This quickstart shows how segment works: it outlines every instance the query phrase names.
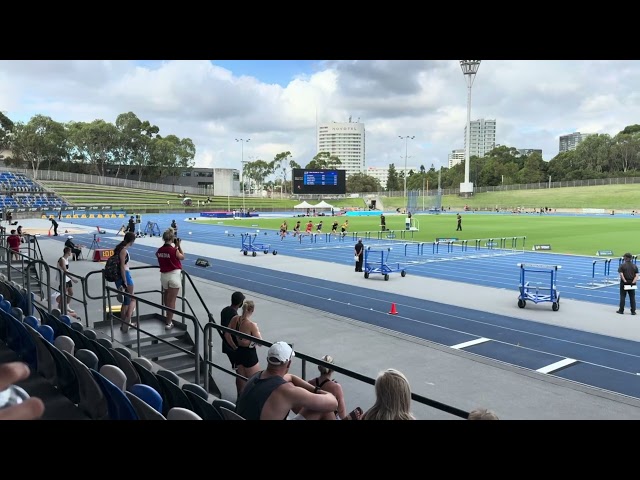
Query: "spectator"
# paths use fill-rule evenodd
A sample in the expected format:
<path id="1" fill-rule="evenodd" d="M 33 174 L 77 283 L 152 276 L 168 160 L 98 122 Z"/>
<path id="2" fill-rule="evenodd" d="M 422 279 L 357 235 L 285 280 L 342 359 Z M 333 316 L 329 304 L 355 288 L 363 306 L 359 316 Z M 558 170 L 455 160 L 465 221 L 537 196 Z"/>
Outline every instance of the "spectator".
<path id="1" fill-rule="evenodd" d="M 317 365 L 320 375 L 308 381 L 313 386 L 328 392 L 334 395 L 338 401 L 338 407 L 335 412 L 326 412 L 320 414 L 320 419 L 325 420 L 355 419 L 359 419 L 359 413 L 362 413 L 358 407 L 348 415 L 342 387 L 337 381 L 332 378 L 333 370 L 323 365 Z M 330 355 L 326 355 L 321 358 L 325 362 L 333 364 L 335 360 Z"/>
<path id="2" fill-rule="evenodd" d="M 61 293 L 55 290 L 52 290 L 51 299 L 56 306 L 52 308 L 57 308 L 62 313 L 62 307 L 61 302 L 62 298 Z M 67 315 L 75 320 L 82 320 L 80 316 L 78 316 L 76 312 L 67 308 Z"/>
<path id="3" fill-rule="evenodd" d="M 31 397 L 22 402 L 22 403 L 0 409 L 0 420 L 32 420 L 39 419 L 43 415 L 45 407 L 41 399 L 36 397 Z M 19 362 L 8 362 L 0 364 L 0 396 L 10 386 L 20 381 L 28 378 L 30 374 L 30 369 L 25 363 Z"/>
<path id="4" fill-rule="evenodd" d="M 173 229 L 174 235 L 177 239 L 178 235 L 178 227 L 176 222 L 174 218 L 170 226 Z"/>
<path id="5" fill-rule="evenodd" d="M 78 283 L 77 279 L 66 274 L 69 272 L 69 262 L 68 260 L 71 255 L 71 249 L 68 247 L 64 247 L 63 251 L 63 255 L 58 260 L 58 268 L 62 271 L 63 277 L 63 283 L 65 290 L 66 294 L 67 312 L 74 313 L 69 307 L 73 294 L 73 283 Z"/>
<path id="6" fill-rule="evenodd" d="M 225 332 L 225 337 L 229 345 L 235 345 L 235 351 L 234 356 L 236 364 L 237 373 L 247 378 L 258 372 L 260 367 L 255 343 L 248 339 L 242 337 L 236 336 L 234 341 L 233 337 L 229 332 Z M 233 317 L 229 324 L 229 328 L 233 329 L 256 338 L 262 338 L 257 324 L 250 319 L 255 309 L 254 301 L 247 300 L 243 302 L 242 311 L 242 315 L 237 315 Z M 240 396 L 240 394 L 246 382 L 243 378 L 236 384 L 240 386 L 237 392 Z"/>
<path id="7" fill-rule="evenodd" d="M 228 327 L 233 318 L 238 315 L 238 309 L 242 307 L 245 297 L 241 292 L 237 291 L 231 295 L 231 304 L 222 309 L 220 315 L 221 326 Z M 236 371 L 237 367 L 235 357 L 235 350 L 237 349 L 237 345 L 233 342 L 233 338 L 229 338 L 233 343 L 229 343 L 224 333 L 220 330 L 218 330 L 222 338 L 222 352 L 228 356 L 232 369 Z M 240 392 L 244 383 L 243 379 L 239 377 L 236 377 L 236 382 L 237 392 Z"/>
<path id="8" fill-rule="evenodd" d="M 363 414 L 362 420 L 416 420 L 410 410 L 411 404 L 411 392 L 409 383 L 407 379 L 400 371 L 393 369 L 388 369 L 379 373 L 375 383 L 375 388 L 376 400 L 373 406 Z"/>
<path id="9" fill-rule="evenodd" d="M 6 218 L 9 225 L 11 225 L 12 221 L 12 212 L 8 211 L 6 216 L 8 217 Z"/>
<path id="10" fill-rule="evenodd" d="M 267 353 L 267 369 L 254 374 L 247 382 L 236 404 L 236 413 L 248 420 L 285 420 L 292 409 L 306 409 L 319 413 L 334 412 L 338 407 L 338 402 L 335 396 L 330 393 L 315 387 L 295 375 L 288 374 L 292 359 L 296 355 L 291 346 L 284 342 L 276 342 L 269 349 Z M 304 419 L 298 415 L 297 418 Z"/>
<path id="11" fill-rule="evenodd" d="M 132 231 L 128 231 L 125 235 L 123 240 L 115 247 L 114 254 L 119 256 L 120 277 L 115 282 L 117 288 L 131 294 L 134 292 L 134 283 L 130 271 L 129 262 L 131 258 L 130 256 L 129 249 L 134 243 L 137 235 Z M 132 315 L 135 308 L 136 301 L 135 299 L 125 295 L 123 301 L 120 316 L 122 323 L 120 327 L 121 331 L 126 333 L 130 326 L 135 326 L 132 322 Z"/>
<path id="12" fill-rule="evenodd" d="M 163 233 L 164 244 L 156 251 L 156 255 L 160 269 L 161 284 L 163 292 L 163 304 L 171 309 L 175 309 L 176 305 L 176 301 L 181 285 L 181 278 L 182 266 L 181 261 L 185 259 L 181 244 L 180 239 L 174 237 L 174 231 L 170 228 Z M 165 327 L 167 330 L 173 328 L 173 312 L 167 311 L 165 318 Z"/>
<path id="13" fill-rule="evenodd" d="M 17 233 L 15 229 L 12 229 L 9 235 L 6 240 L 9 247 L 12 252 L 13 252 L 12 259 L 16 261 L 20 261 L 20 250 L 21 238 Z"/>
<path id="14" fill-rule="evenodd" d="M 128 222 L 128 224 L 127 231 L 135 234 L 136 231 L 135 220 L 134 216 L 131 216 Z"/>
<path id="15" fill-rule="evenodd" d="M 65 246 L 69 247 L 70 248 L 73 255 L 73 261 L 77 261 L 79 255 L 81 255 L 81 251 L 82 245 L 78 245 L 73 242 L 73 236 L 71 235 L 70 234 L 65 242 Z"/>
<path id="16" fill-rule="evenodd" d="M 476 408 L 470 412 L 468 416 L 468 420 L 499 420 L 499 417 L 492 411 L 485 408 Z"/>

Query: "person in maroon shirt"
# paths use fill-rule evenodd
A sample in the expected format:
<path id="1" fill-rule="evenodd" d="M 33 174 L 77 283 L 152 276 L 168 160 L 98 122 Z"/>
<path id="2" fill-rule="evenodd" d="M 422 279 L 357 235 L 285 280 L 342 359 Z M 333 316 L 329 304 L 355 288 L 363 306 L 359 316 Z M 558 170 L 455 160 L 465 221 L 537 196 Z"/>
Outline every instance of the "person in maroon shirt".
<path id="1" fill-rule="evenodd" d="M 181 262 L 185 257 L 181 245 L 180 239 L 175 237 L 174 230 L 169 227 L 163 234 L 164 245 L 159 248 L 156 253 L 161 274 L 161 283 L 163 291 L 163 304 L 171 309 L 175 309 L 177 296 L 181 286 L 181 276 L 182 266 Z M 165 329 L 171 329 L 173 326 L 173 312 L 166 311 Z"/>
<path id="2" fill-rule="evenodd" d="M 15 229 L 12 229 L 9 236 L 7 237 L 6 241 L 13 253 L 13 260 L 20 261 L 19 249 L 20 251 L 21 237 L 17 233 Z"/>

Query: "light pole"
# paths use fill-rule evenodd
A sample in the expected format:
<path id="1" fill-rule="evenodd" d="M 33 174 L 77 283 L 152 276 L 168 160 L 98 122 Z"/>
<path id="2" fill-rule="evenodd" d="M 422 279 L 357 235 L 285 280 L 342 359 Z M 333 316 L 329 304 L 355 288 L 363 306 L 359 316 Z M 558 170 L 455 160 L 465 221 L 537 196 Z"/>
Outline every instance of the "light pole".
<path id="1" fill-rule="evenodd" d="M 407 164 L 408 140 L 413 138 L 414 140 L 415 136 L 399 136 L 400 140 L 405 140 L 405 151 L 404 174 L 404 192 L 405 204 L 405 208 L 408 212 L 407 184 Z"/>
<path id="2" fill-rule="evenodd" d="M 244 144 L 249 142 L 251 140 L 249 139 L 243 139 L 241 138 L 239 139 L 235 138 L 236 142 L 240 142 L 241 144 L 241 185 L 242 189 L 243 207 L 243 215 L 245 211 L 245 197 L 244 176 L 244 167 L 243 150 Z"/>
<path id="3" fill-rule="evenodd" d="M 465 150 L 465 175 L 464 182 L 460 186 L 460 193 L 466 196 L 473 194 L 473 184 L 469 180 L 470 146 L 470 133 L 471 111 L 471 89 L 477 72 L 481 62 L 480 60 L 461 60 L 460 65 L 467 84 L 468 91 L 467 106 L 467 120 L 466 127 Z"/>

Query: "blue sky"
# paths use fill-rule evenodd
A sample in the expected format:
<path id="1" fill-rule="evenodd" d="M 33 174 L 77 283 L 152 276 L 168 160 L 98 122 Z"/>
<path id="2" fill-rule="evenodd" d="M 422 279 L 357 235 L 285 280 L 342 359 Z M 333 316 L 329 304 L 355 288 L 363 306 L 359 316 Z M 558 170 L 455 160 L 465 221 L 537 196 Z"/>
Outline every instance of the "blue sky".
<path id="1" fill-rule="evenodd" d="M 458 60 L 255 60 L 19 61 L 0 61 L 0 107 L 13 121 L 26 121 L 36 114 L 44 114 L 60 122 L 104 120 L 114 122 L 118 115 L 129 111 L 159 127 L 161 136 L 171 134 L 192 139 L 196 147 L 196 167 L 240 168 L 241 153 L 234 138 L 251 138 L 242 153 L 245 159 L 258 158 L 269 161 L 286 150 L 304 167 L 315 155 L 316 115 L 319 122 L 347 122 L 350 117 L 364 123 L 366 135 L 366 166 L 402 165 L 406 146 L 397 136 L 414 135 L 415 139 L 408 142 L 408 167 L 446 166 L 450 151 L 463 148 L 466 119 L 467 89 Z M 472 89 L 471 117 L 497 120 L 496 143 L 510 147 L 542 149 L 545 161 L 558 155 L 559 136 L 575 132 L 616 134 L 627 126 L 640 123 L 639 61 L 484 60 L 481 64 Z"/>

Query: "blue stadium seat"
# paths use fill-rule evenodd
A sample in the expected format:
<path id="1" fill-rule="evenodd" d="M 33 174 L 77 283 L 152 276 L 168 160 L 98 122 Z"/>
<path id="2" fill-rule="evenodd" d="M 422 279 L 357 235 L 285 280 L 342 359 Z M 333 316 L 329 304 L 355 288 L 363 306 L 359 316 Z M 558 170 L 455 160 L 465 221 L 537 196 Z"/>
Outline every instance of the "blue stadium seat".
<path id="1" fill-rule="evenodd" d="M 131 387 L 127 390 L 142 400 L 154 409 L 159 413 L 162 413 L 163 409 L 163 399 L 160 393 L 153 388 L 148 385 L 144 384 L 136 384 Z"/>
<path id="2" fill-rule="evenodd" d="M 91 373 L 101 389 L 106 399 L 108 407 L 109 420 L 138 420 L 139 418 L 131 402 L 123 391 L 97 371 L 92 369 L 91 368 Z"/>

